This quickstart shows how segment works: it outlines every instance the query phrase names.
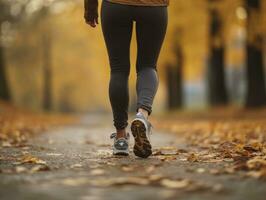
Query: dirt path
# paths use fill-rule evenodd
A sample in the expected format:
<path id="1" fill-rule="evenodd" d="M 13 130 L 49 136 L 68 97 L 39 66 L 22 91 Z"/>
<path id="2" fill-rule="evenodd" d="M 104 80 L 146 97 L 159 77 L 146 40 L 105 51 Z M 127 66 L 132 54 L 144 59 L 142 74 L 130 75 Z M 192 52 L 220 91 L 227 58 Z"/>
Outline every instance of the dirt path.
<path id="1" fill-rule="evenodd" d="M 0 147 L 1 156 L 0 163 L 0 200 L 32 199 L 88 200 L 112 199 L 116 200 L 135 199 L 184 199 L 188 200 L 197 199 L 229 199 L 242 200 L 247 199 L 260 200 L 265 199 L 266 193 L 266 182 L 244 177 L 239 174 L 231 174 L 215 175 L 208 172 L 223 167 L 218 163 L 192 163 L 187 161 L 183 155 L 182 149 L 186 148 L 181 139 L 169 134 L 156 131 L 152 137 L 153 148 L 156 154 L 148 159 L 137 159 L 132 152 L 128 158 L 115 157 L 111 155 L 109 135 L 113 129 L 107 121 L 99 123 L 100 117 L 88 117 L 83 119 L 81 124 L 73 126 L 62 127 L 35 137 L 25 147 Z M 163 150 L 168 153 L 161 155 L 157 150 Z M 179 149 L 181 153 L 176 153 L 175 149 Z M 131 147 L 133 144 L 133 138 L 131 138 Z"/>

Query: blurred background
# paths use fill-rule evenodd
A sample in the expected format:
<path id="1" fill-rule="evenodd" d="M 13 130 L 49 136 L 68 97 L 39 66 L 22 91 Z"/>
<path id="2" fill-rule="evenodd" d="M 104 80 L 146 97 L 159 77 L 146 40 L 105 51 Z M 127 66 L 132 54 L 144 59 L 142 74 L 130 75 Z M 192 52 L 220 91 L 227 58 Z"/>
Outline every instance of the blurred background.
<path id="1" fill-rule="evenodd" d="M 204 109 L 212 107 L 231 106 L 245 108 L 254 108 L 266 105 L 265 61 L 266 53 L 266 0 L 170 0 L 168 30 L 157 67 L 159 72 L 160 86 L 154 104 L 154 113 L 161 113 L 171 110 L 186 109 L 193 110 Z M 108 93 L 109 73 L 110 75 L 109 63 L 100 25 L 95 29 L 90 28 L 83 19 L 83 0 L 0 0 L 0 99 L 10 102 L 17 106 L 36 111 L 69 112 L 85 113 L 90 112 L 110 112 L 111 108 L 109 102 Z M 135 83 L 136 77 L 135 65 L 137 48 L 134 34 L 132 40 L 131 50 L 130 101 L 130 110 L 134 112 L 136 103 Z M 99 10 L 101 7 L 101 0 L 99 0 Z"/>

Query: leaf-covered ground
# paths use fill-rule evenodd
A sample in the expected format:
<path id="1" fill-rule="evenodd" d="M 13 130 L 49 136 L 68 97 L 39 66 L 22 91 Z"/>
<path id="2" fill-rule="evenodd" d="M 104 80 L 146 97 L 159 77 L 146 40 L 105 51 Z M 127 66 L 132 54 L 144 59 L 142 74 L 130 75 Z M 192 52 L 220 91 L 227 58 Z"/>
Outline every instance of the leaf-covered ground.
<path id="1" fill-rule="evenodd" d="M 19 146 L 23 146 L 27 142 L 28 138 L 38 133 L 41 133 L 46 130 L 50 128 L 54 128 L 61 125 L 73 123 L 78 120 L 73 116 L 68 116 L 62 115 L 33 113 L 11 105 L 5 102 L 0 101 L 0 146 L 4 147 Z"/>
<path id="2" fill-rule="evenodd" d="M 111 152 L 111 141 L 108 137 L 113 130 L 110 115 L 88 115 L 81 119 L 79 123 L 71 124 L 74 120 L 70 117 L 38 115 L 10 108 L 12 112 L 7 115 L 2 113 L 1 117 L 0 162 L 0 199 L 71 199 L 78 199 L 82 200 L 93 199 L 189 199 L 202 199 L 206 200 L 219 199 L 264 199 L 266 192 L 265 172 L 266 168 L 265 146 L 266 122 L 263 110 L 255 111 L 216 110 L 211 112 L 193 113 L 172 113 L 161 116 L 153 117 L 154 133 L 152 137 L 153 149 L 153 155 L 148 159 L 141 159 L 134 157 L 132 150 L 129 157 L 114 157 Z"/>
<path id="3" fill-rule="evenodd" d="M 249 111 L 229 109 L 217 109 L 209 112 L 197 113 L 185 113 L 177 114 L 173 113 L 163 117 L 155 121 L 157 127 L 172 133 L 183 138 L 187 147 L 184 151 L 187 155 L 186 159 L 190 162 L 221 163 L 224 168 L 210 170 L 209 173 L 216 174 L 232 174 L 238 171 L 245 172 L 244 176 L 247 176 L 266 180 L 266 110 L 264 109 Z M 157 154 L 164 154 L 164 152 L 157 152 Z"/>

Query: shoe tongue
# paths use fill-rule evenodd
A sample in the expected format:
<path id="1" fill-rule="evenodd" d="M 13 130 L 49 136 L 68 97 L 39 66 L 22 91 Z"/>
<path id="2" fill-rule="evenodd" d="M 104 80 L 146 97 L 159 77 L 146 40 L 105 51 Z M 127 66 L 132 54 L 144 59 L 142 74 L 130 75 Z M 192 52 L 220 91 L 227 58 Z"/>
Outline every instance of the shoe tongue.
<path id="1" fill-rule="evenodd" d="M 135 115 L 140 116 L 142 116 L 142 114 L 143 113 L 139 112 Z"/>
<path id="2" fill-rule="evenodd" d="M 146 120 L 146 118 L 143 113 L 139 112 L 138 114 L 137 112 L 137 116 L 142 118 Z"/>

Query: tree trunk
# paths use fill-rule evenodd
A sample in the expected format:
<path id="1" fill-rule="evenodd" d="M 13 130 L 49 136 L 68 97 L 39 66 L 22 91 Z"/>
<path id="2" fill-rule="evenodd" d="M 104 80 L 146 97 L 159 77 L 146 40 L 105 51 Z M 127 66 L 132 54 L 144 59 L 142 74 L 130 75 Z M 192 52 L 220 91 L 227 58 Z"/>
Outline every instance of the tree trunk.
<path id="1" fill-rule="evenodd" d="M 258 107 L 266 105 L 266 94 L 265 81 L 263 61 L 263 38 L 262 33 L 260 28 L 261 24 L 259 23 L 260 17 L 260 0 L 246 0 L 247 12 L 248 12 L 247 27 L 247 41 L 246 50 L 247 58 L 246 56 L 247 76 L 247 90 L 246 103 L 246 107 Z"/>
<path id="2" fill-rule="evenodd" d="M 43 80 L 43 106 L 44 110 L 48 110 L 48 111 L 52 109 L 52 79 L 51 52 L 51 37 L 48 32 L 47 34 L 43 35 L 42 41 L 43 39 L 43 77 L 44 75 Z"/>
<path id="3" fill-rule="evenodd" d="M 183 54 L 182 49 L 180 44 L 177 44 L 175 50 L 176 57 L 177 61 L 177 66 L 175 67 L 175 71 L 174 75 L 176 76 L 176 91 L 177 95 L 176 98 L 176 102 L 175 106 L 178 108 L 182 108 L 183 106 Z"/>
<path id="4" fill-rule="evenodd" d="M 168 96 L 168 108 L 171 109 L 175 109 L 182 108 L 183 104 L 183 100 L 182 81 L 182 67 L 180 66 L 176 67 L 176 66 L 169 65 L 167 66 L 166 67 L 167 82 Z"/>
<path id="5" fill-rule="evenodd" d="M 175 82 L 176 76 L 175 78 L 174 67 L 171 65 L 167 65 L 166 68 L 167 84 L 168 100 L 168 108 L 171 109 L 176 108 L 176 107 L 175 103 L 176 105 L 177 93 L 177 88 Z"/>
<path id="6" fill-rule="evenodd" d="M 209 104 L 212 106 L 226 105 L 228 102 L 228 97 L 226 89 L 225 79 L 224 60 L 224 54 L 225 50 L 224 45 L 224 40 L 222 34 L 222 22 L 220 18 L 219 13 L 215 10 L 211 10 L 210 36 L 210 57 L 208 69 L 208 96 Z"/>
<path id="7" fill-rule="evenodd" d="M 7 74 L 5 68 L 4 50 L 3 46 L 2 46 L 0 42 L 0 99 L 2 99 L 6 101 L 10 101 L 10 95 L 8 87 L 7 78 Z"/>

